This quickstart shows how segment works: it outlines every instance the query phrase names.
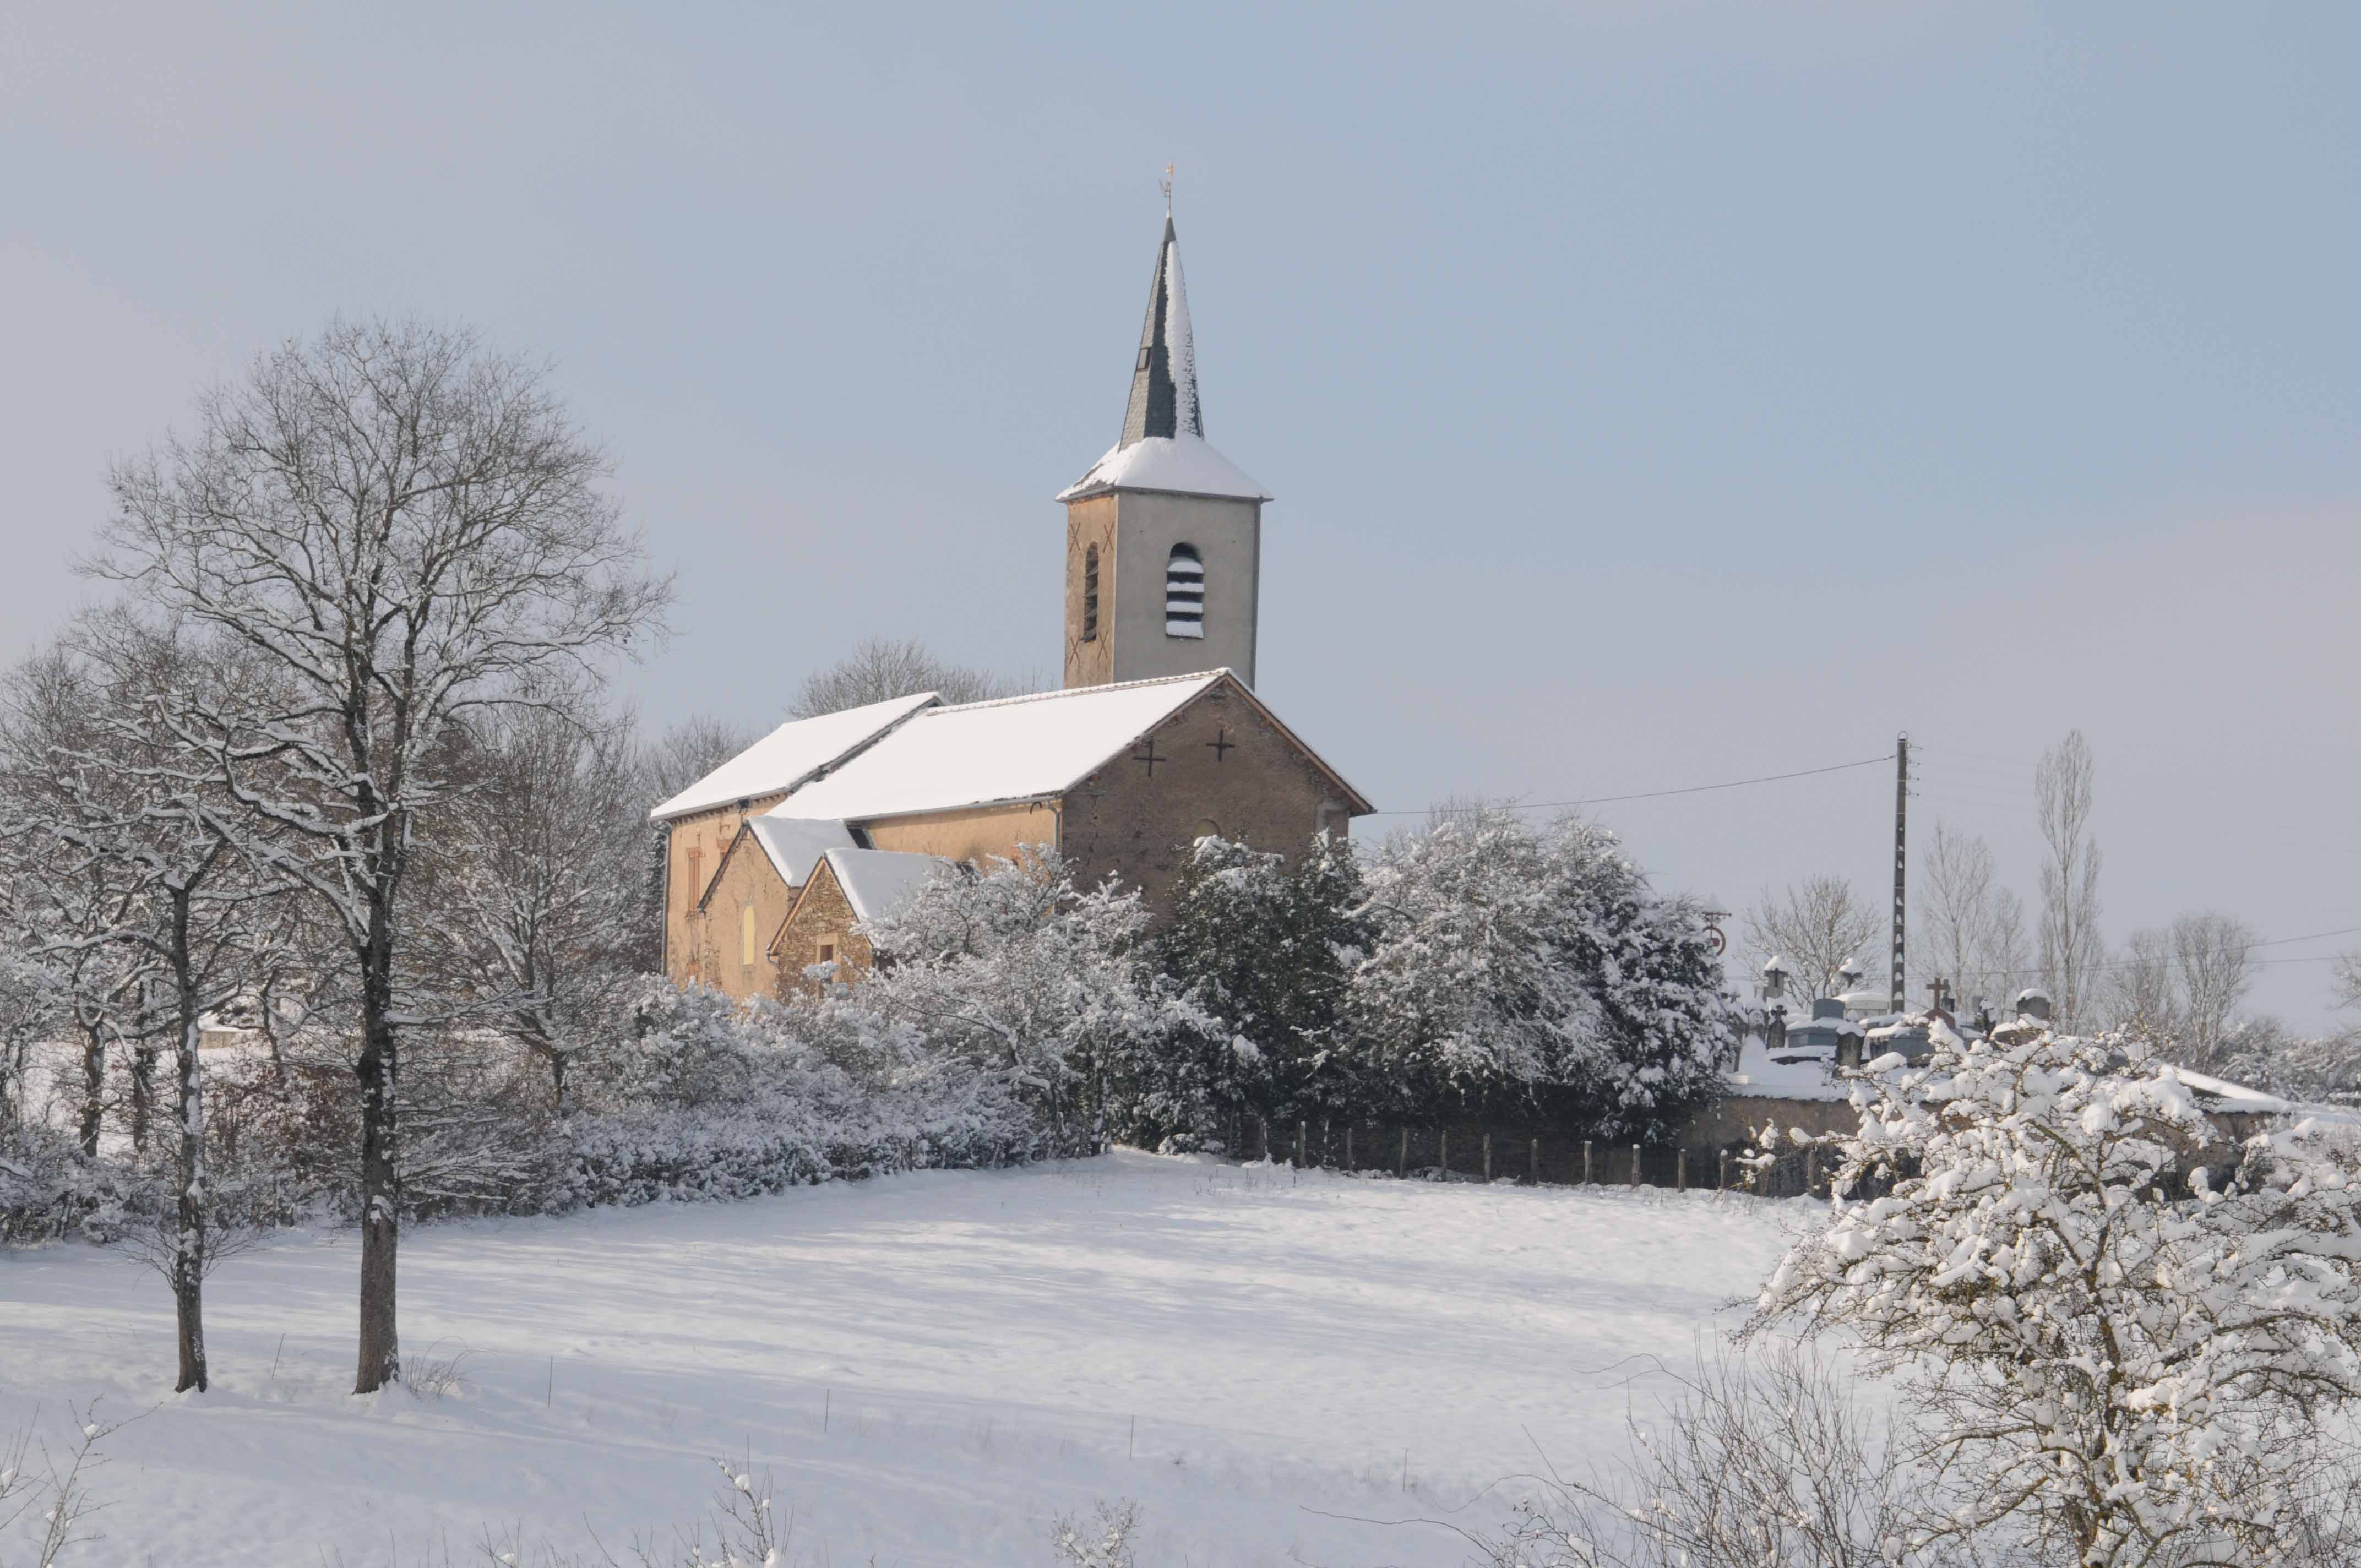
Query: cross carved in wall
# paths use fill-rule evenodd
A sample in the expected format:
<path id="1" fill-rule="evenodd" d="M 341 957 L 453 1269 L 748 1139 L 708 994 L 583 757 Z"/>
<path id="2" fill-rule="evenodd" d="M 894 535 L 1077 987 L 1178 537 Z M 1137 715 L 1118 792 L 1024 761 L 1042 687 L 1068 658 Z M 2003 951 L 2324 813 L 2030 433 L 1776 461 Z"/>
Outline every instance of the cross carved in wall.
<path id="1" fill-rule="evenodd" d="M 1227 742 L 1225 727 L 1217 728 L 1217 737 L 1215 741 L 1203 743 L 1209 748 L 1216 751 L 1217 764 L 1224 760 L 1227 750 L 1235 748 L 1235 743 Z"/>
<path id="2" fill-rule="evenodd" d="M 1146 764 L 1148 776 L 1152 778 L 1155 766 L 1160 762 L 1169 762 L 1171 759 L 1156 755 L 1154 737 L 1150 737 L 1148 741 L 1145 752 L 1140 754 L 1135 754 L 1132 760 L 1141 762 Z"/>

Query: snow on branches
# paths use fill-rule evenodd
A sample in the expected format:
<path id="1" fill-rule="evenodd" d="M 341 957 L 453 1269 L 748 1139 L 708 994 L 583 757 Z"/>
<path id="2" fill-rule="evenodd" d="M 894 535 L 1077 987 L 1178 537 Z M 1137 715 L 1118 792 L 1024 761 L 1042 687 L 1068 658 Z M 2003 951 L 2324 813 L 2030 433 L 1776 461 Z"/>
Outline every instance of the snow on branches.
<path id="1" fill-rule="evenodd" d="M 2332 1412 L 2361 1396 L 2361 1203 L 2354 1150 L 2317 1124 L 2304 1123 L 2231 1148 L 2218 1144 L 2191 1091 L 2140 1044 L 2026 1030 L 1993 1041 L 1939 1037 L 1927 1067 L 1912 1072 L 1893 1056 L 1872 1064 L 1853 1091 L 1863 1124 L 1840 1154 L 1832 1221 L 1794 1250 L 1762 1292 L 1753 1332 L 1779 1321 L 1850 1330 L 1865 1344 L 1870 1372 L 1901 1378 L 1910 1390 L 1944 1512 L 1927 1528 L 1936 1537 L 2023 1528 L 2084 1565 L 2298 1562 L 2317 1544 L 2322 1503 L 2337 1494 Z"/>
<path id="2" fill-rule="evenodd" d="M 1505 810 L 1459 814 L 1382 845 L 1367 869 L 1365 915 L 1377 935 L 1354 980 L 1356 1034 L 1384 1076 L 1445 1102 L 1553 1091 L 1568 1115 L 1609 1136 L 1664 1137 L 1717 1088 L 1719 1064 L 1736 1043 L 1739 1016 L 1694 905 L 1655 894 L 1608 830 L 1572 817 L 1536 831 Z"/>

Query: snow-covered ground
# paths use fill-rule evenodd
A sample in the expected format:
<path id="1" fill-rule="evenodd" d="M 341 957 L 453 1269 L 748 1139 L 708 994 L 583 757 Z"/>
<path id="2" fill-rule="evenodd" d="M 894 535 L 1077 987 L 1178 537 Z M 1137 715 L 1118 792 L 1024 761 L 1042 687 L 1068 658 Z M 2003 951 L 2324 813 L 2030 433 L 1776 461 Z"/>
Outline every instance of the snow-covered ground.
<path id="1" fill-rule="evenodd" d="M 1723 1330 L 1815 1207 L 1709 1195 L 1405 1183 L 1125 1154 L 1030 1171 L 929 1174 L 823 1188 L 755 1202 L 415 1227 L 403 1241 L 401 1312 L 412 1359 L 462 1357 L 463 1387 L 445 1398 L 351 1398 L 356 1247 L 343 1234 L 296 1236 L 225 1266 L 209 1288 L 214 1391 L 173 1398 L 170 1303 L 160 1283 L 112 1253 L 79 1245 L 0 1255 L 0 1437 L 35 1419 L 53 1444 L 66 1434 L 67 1408 L 97 1398 L 102 1418 L 150 1412 L 110 1439 L 92 1564 L 375 1564 L 467 1560 L 485 1527 L 570 1550 L 695 1520 L 713 1490 L 708 1455 L 749 1456 L 794 1518 L 793 1563 L 1043 1566 L 1050 1519 L 1107 1497 L 1142 1503 L 1141 1565 L 1461 1563 L 1466 1543 L 1439 1525 L 1356 1521 L 1494 1518 L 1483 1484 L 1550 1460 L 1576 1470 L 1621 1450 L 1625 1399 L 1664 1386 L 1649 1358 L 1686 1361 L 1698 1338 Z"/>

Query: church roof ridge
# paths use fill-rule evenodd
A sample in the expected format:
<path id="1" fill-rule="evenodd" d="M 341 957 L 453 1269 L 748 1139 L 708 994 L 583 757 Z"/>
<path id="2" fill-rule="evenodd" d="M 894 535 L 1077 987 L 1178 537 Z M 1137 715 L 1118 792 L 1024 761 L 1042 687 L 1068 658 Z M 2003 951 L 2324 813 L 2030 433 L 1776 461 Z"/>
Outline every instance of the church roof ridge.
<path id="1" fill-rule="evenodd" d="M 1225 666 L 1210 670 L 1077 687 L 1067 687 L 959 704 L 939 705 L 931 711 L 939 714 L 961 713 L 988 708 L 1097 695 L 1185 682 L 1207 682 L 1234 673 Z"/>

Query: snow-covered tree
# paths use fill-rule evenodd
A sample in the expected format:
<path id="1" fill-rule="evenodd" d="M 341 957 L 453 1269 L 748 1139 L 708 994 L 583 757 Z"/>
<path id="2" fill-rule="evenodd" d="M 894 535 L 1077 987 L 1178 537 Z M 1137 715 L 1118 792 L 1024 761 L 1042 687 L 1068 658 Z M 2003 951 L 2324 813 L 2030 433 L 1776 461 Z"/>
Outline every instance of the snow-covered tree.
<path id="1" fill-rule="evenodd" d="M 1828 1225 L 1797 1245 L 1763 1290 L 1752 1332 L 1774 1322 L 1850 1331 L 1864 1345 L 1867 1370 L 1904 1382 L 1938 1480 L 1928 1530 L 1963 1536 L 2014 1527 L 2047 1542 L 2042 1559 L 2088 1565 L 2291 1563 L 2317 1524 L 2332 1413 L 2361 1397 L 2361 1195 L 2353 1152 L 2309 1124 L 2223 1152 L 2190 1091 L 2138 1043 L 2071 1038 L 2027 1028 L 1966 1042 L 1938 1027 L 1929 1065 L 1912 1072 L 1889 1057 L 1856 1083 L 1861 1133 L 1842 1142 L 1836 1200 Z"/>
<path id="2" fill-rule="evenodd" d="M 41 825 L 74 816 L 71 769 L 59 760 L 97 747 L 106 698 L 92 664 L 62 645 L 41 649 L 0 677 L 0 881 L 8 892 L 0 910 L 6 942 L 22 952 L 39 951 L 60 984 L 65 1014 L 58 1030 L 81 1047 L 76 1111 L 78 1142 L 85 1156 L 97 1156 L 108 1099 L 110 1055 L 119 1043 L 131 1047 L 129 1132 L 135 1147 L 146 1148 L 152 1107 L 156 1020 L 148 1005 L 156 971 L 148 953 L 107 939 L 106 934 L 136 916 L 142 880 L 128 863 L 72 850 Z"/>
<path id="3" fill-rule="evenodd" d="M 1111 1078 L 1174 1029 L 1205 1027 L 1202 1014 L 1157 984 L 1137 949 L 1149 920 L 1137 890 L 1076 887 L 1070 864 L 1049 848 L 1027 848 L 1013 861 L 994 859 L 981 872 L 947 865 L 894 915 L 862 927 L 876 953 L 876 970 L 859 990 L 862 1003 L 917 1031 L 931 1049 L 981 1068 L 1023 1095 L 1061 1143 L 1102 1135 Z"/>
<path id="4" fill-rule="evenodd" d="M 179 1343 L 179 1389 L 207 1387 L 209 1377 L 203 1314 L 203 1281 L 214 1264 L 214 1195 L 208 1168 L 202 1033 L 206 1017 L 240 999 L 259 971 L 257 959 L 273 925 L 269 905 L 287 890 L 258 870 L 265 857 L 248 838 L 211 743 L 220 734 L 239 744 L 273 696 L 242 649 L 111 611 L 83 617 L 66 641 L 67 653 L 82 670 L 93 714 L 79 745 L 53 745 L 39 764 L 48 787 L 23 795 L 28 814 L 8 826 L 10 836 L 46 839 L 54 849 L 49 904 L 65 917 L 65 928 L 44 943 L 53 955 L 94 947 L 126 949 L 144 960 L 156 977 L 159 1009 L 168 1017 L 175 1072 L 171 1207 L 147 1252 L 174 1296 Z M 82 920 L 79 889 L 94 883 L 122 886 L 109 918 L 94 924 Z"/>
<path id="5" fill-rule="evenodd" d="M 523 1046 L 550 1069 L 553 1104 L 564 1111 L 566 1061 L 618 1017 L 640 981 L 632 959 L 643 935 L 645 910 L 638 883 L 646 839 L 644 811 L 628 732 L 569 693 L 484 715 L 456 745 L 464 753 L 450 763 L 453 795 L 436 812 L 421 858 L 422 896 L 434 912 L 421 940 L 420 964 L 434 970 L 440 989 L 465 998 L 464 1016 L 486 1023 Z"/>
<path id="6" fill-rule="evenodd" d="M 404 893 L 423 814 L 448 793 L 441 767 L 453 725 L 631 647 L 657 626 L 671 587 L 647 576 L 642 548 L 603 488 L 607 461 L 571 422 L 538 367 L 486 351 L 470 334 L 419 323 L 336 323 L 312 342 L 291 342 L 201 399 L 196 433 L 118 466 L 110 477 L 115 509 L 93 569 L 172 618 L 225 633 L 272 669 L 285 698 L 257 744 L 214 738 L 228 782 L 279 871 L 315 896 L 342 936 L 356 996 L 363 1212 L 357 1392 L 371 1392 L 401 1376 L 395 1307 L 401 1172 L 399 1096 L 401 1028 L 429 1000 L 402 993 L 410 903 Z"/>
<path id="7" fill-rule="evenodd" d="M 1292 858 L 1211 836 L 1197 840 L 1169 900 L 1168 917 L 1154 939 L 1156 960 L 1166 976 L 1211 1017 L 1215 1026 L 1193 1042 L 1178 1043 L 1164 1063 L 1173 1101 L 1201 1100 L 1209 1121 L 1199 1126 L 1175 1122 L 1157 1129 L 1161 1134 L 1217 1134 L 1240 1113 L 1287 1124 L 1358 1108 L 1367 1087 L 1356 1081 L 1343 1032 L 1355 971 L 1371 939 L 1357 865 L 1347 844 L 1323 834 Z"/>
<path id="8" fill-rule="evenodd" d="M 1739 1018 L 1695 907 L 1652 894 L 1610 832 L 1572 817 L 1537 832 L 1504 810 L 1458 813 L 1383 846 L 1367 867 L 1364 915 L 1376 933 L 1354 979 L 1354 1041 L 1370 1069 L 1403 1097 L 1398 1110 L 1429 1114 L 1530 1106 L 1543 1099 L 1607 1136 L 1664 1137 L 1717 1090 L 1719 1065 L 1735 1041 Z"/>

